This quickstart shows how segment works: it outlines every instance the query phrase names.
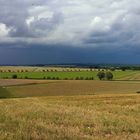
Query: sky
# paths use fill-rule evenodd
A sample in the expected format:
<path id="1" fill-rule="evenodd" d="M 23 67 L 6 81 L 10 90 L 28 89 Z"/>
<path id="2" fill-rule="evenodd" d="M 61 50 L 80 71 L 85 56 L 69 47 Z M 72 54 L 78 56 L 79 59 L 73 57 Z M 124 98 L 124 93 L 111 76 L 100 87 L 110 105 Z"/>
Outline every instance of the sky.
<path id="1" fill-rule="evenodd" d="M 69 63 L 103 63 L 126 64 L 140 64 L 140 0 L 68 0 L 0 0 L 0 64 L 44 64 Z"/>

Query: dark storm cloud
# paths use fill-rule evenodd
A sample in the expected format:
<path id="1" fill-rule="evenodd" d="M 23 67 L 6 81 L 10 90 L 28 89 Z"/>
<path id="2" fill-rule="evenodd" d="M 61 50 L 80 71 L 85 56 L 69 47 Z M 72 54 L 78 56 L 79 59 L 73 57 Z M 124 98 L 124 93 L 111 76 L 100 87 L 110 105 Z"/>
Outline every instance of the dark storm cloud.
<path id="1" fill-rule="evenodd" d="M 128 46 L 127 49 L 122 48 L 118 49 L 116 48 L 108 49 L 108 47 L 107 46 L 103 48 L 98 47 L 96 48 L 80 48 L 76 47 L 76 48 L 69 46 L 53 46 L 49 45 L 51 46 L 29 46 L 18 48 L 10 47 L 6 48 L 4 47 L 0 48 L 0 55 L 1 59 L 0 60 L 0 64 L 47 64 L 56 63 L 54 64 L 61 63 L 117 63 L 126 64 L 124 63 L 131 64 L 129 63 L 137 64 L 139 63 L 140 55 L 139 57 L 140 49 L 131 50 L 130 48 L 130 51 Z"/>
<path id="2" fill-rule="evenodd" d="M 16 61 L 17 63 L 21 62 L 25 63 L 30 58 L 30 63 L 35 62 L 42 63 L 49 62 L 71 62 L 75 61 L 82 62 L 94 61 L 101 62 L 127 62 L 125 61 L 134 62 L 138 62 L 139 57 L 138 52 L 140 52 L 140 29 L 140 1 L 138 0 L 130 1 L 132 0 L 120 0 L 116 1 L 112 0 L 104 0 L 100 1 L 94 0 L 22 0 L 13 0 L 15 1 L 7 0 L 0 0 L 0 44 L 1 62 Z M 6 51 L 8 55 L 11 59 L 4 60 Z M 16 60 L 17 57 L 22 59 Z M 36 54 L 39 58 L 35 58 Z M 51 56 L 55 56 L 55 58 L 51 58 Z M 128 59 L 124 58 L 128 56 Z"/>
<path id="3" fill-rule="evenodd" d="M 120 30 L 116 31 L 112 30 L 108 32 L 94 32 L 90 34 L 88 35 L 90 36 L 88 36 L 82 41 L 86 44 L 105 44 L 103 43 L 107 44 L 105 43 L 112 44 L 117 43 L 118 45 L 119 46 L 128 42 L 135 36 L 133 32 L 126 31 Z"/>

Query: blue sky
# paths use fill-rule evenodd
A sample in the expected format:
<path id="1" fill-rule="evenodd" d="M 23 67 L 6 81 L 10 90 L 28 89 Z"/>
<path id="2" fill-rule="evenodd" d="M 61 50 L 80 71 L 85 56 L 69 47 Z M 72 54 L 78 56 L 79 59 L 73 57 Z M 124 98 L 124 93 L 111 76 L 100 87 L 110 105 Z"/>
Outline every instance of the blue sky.
<path id="1" fill-rule="evenodd" d="M 13 0 L 15 1 L 7 0 L 0 0 L 0 64 L 16 64 L 57 63 L 124 63 L 140 64 L 140 1 L 138 0 L 116 0 L 69 0 Z"/>

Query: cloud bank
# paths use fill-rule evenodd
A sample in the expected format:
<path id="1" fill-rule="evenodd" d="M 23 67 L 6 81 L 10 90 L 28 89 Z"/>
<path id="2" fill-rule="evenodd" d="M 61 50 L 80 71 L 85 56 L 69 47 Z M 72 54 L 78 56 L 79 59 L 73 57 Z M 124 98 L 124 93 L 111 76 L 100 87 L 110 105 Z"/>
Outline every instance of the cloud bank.
<path id="1" fill-rule="evenodd" d="M 60 50 L 65 47 L 70 48 L 74 47 L 77 48 L 83 48 L 89 50 L 92 48 L 100 49 L 100 51 L 104 50 L 106 52 L 115 52 L 136 53 L 140 51 L 139 44 L 140 46 L 140 29 L 140 0 L 133 0 L 133 2 L 130 0 L 104 0 L 100 1 L 94 0 L 22 0 L 13 0 L 15 1 L 7 0 L 0 0 L 0 48 L 28 48 L 26 49 L 42 46 L 48 48 L 49 45 L 53 47 L 59 46 Z"/>

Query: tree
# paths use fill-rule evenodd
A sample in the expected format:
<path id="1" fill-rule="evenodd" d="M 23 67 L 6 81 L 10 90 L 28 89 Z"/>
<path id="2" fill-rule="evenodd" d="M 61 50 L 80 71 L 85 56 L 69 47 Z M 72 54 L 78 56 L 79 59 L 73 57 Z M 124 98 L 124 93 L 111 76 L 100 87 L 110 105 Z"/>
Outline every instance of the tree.
<path id="1" fill-rule="evenodd" d="M 107 80 L 112 80 L 113 78 L 113 74 L 110 72 L 106 72 L 105 76 Z"/>
<path id="2" fill-rule="evenodd" d="M 75 80 L 80 80 L 80 78 L 78 77 L 76 77 Z"/>
<path id="3" fill-rule="evenodd" d="M 78 79 L 82 80 L 85 78 L 81 77 Z"/>
<path id="4" fill-rule="evenodd" d="M 121 67 L 121 70 L 124 71 L 126 70 L 126 67 Z"/>
<path id="5" fill-rule="evenodd" d="M 103 80 L 105 77 L 105 73 L 101 71 L 97 73 L 98 78 L 101 80 Z"/>
<path id="6" fill-rule="evenodd" d="M 15 74 L 13 75 L 12 76 L 13 79 L 17 79 L 17 75 Z"/>

